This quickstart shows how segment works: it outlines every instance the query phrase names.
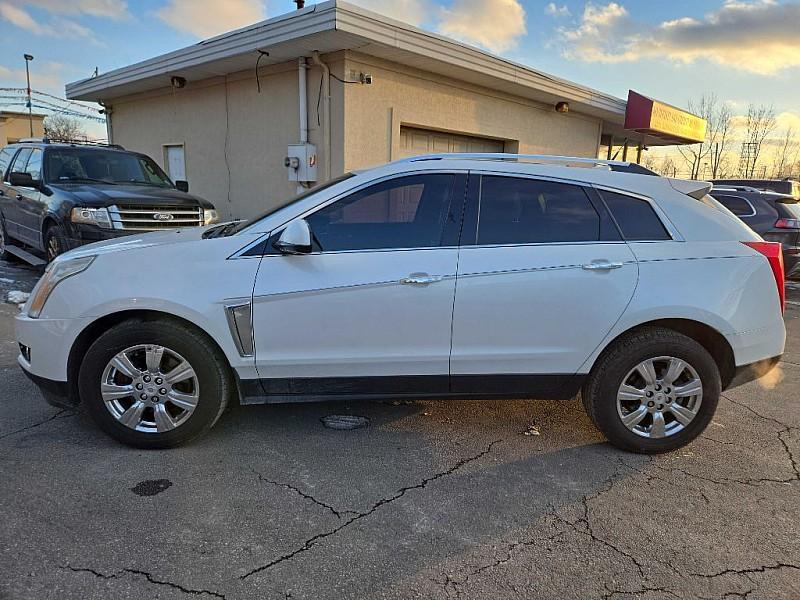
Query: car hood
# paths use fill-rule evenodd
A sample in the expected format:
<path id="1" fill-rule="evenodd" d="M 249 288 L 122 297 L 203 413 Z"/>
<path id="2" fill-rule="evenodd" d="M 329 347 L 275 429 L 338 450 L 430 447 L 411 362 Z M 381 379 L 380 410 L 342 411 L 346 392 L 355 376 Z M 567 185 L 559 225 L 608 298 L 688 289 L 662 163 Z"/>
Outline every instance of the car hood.
<path id="1" fill-rule="evenodd" d="M 88 207 L 106 207 L 118 204 L 138 204 L 156 206 L 201 206 L 205 208 L 213 208 L 212 204 L 202 198 L 171 188 L 142 185 L 109 184 L 99 183 L 77 183 L 60 182 L 55 184 L 47 184 L 52 188 L 72 195 L 76 204 Z"/>
<path id="2" fill-rule="evenodd" d="M 136 235 L 129 235 L 122 237 L 93 243 L 81 246 L 60 256 L 58 260 L 100 255 L 133 250 L 155 246 L 164 246 L 201 240 L 204 232 L 215 225 L 203 227 L 195 227 L 144 233 Z"/>

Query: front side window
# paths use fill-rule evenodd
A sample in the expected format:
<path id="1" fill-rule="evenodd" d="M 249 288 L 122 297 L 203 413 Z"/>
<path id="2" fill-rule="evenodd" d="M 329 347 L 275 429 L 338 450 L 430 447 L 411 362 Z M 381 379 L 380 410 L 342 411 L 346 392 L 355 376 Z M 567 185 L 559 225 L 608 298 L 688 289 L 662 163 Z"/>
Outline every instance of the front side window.
<path id="1" fill-rule="evenodd" d="M 50 183 L 88 182 L 102 182 L 114 184 L 126 184 L 153 185 L 161 187 L 172 187 L 168 177 L 152 160 L 144 156 L 119 151 L 79 148 L 55 148 L 48 151 L 47 158 L 47 178 Z"/>
<path id="2" fill-rule="evenodd" d="M 629 241 L 658 241 L 672 239 L 650 203 L 643 199 L 604 190 L 598 190 L 620 228 L 624 238 Z"/>
<path id="3" fill-rule="evenodd" d="M 579 186 L 541 180 L 496 176 L 483 176 L 481 181 L 477 244 L 485 245 L 599 241 L 601 220 L 585 191 Z"/>
<path id="4" fill-rule="evenodd" d="M 396 178 L 373 185 L 335 202 L 311 215 L 307 219 L 319 250 L 330 251 L 435 247 L 441 245 L 449 210 L 451 194 L 455 176 L 451 174 L 427 174 Z"/>
<path id="5" fill-rule="evenodd" d="M 33 180 L 36 181 L 40 180 L 42 163 L 42 152 L 38 149 L 34 149 L 31 154 L 25 166 L 24 172 L 30 174 Z"/>
<path id="6" fill-rule="evenodd" d="M 752 216 L 754 212 L 753 208 L 745 198 L 739 196 L 735 196 L 720 194 L 714 194 L 714 196 L 720 203 L 731 211 L 734 215 L 741 216 Z"/>
<path id="7" fill-rule="evenodd" d="M 19 151 L 11 166 L 10 172 L 24 172 L 28 159 L 32 152 L 32 148 L 24 148 Z"/>

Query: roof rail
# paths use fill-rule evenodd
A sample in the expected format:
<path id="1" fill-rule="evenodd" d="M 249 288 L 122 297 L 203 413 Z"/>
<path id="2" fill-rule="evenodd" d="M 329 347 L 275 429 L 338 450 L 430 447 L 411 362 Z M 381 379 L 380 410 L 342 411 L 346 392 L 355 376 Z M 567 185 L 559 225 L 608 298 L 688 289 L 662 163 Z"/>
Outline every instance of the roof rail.
<path id="1" fill-rule="evenodd" d="M 750 186 L 721 184 L 717 185 L 715 184 L 713 189 L 716 190 L 728 191 L 751 192 L 762 192 L 766 190 Z"/>
<path id="2" fill-rule="evenodd" d="M 48 137 L 28 137 L 26 138 L 21 138 L 15 143 L 49 143 Z"/>
<path id="3" fill-rule="evenodd" d="M 407 162 L 417 162 L 439 160 L 475 160 L 528 162 L 538 164 L 551 164 L 564 166 L 597 167 L 609 169 L 613 166 L 624 167 L 630 166 L 630 162 L 577 157 L 548 155 L 498 153 L 443 153 L 414 156 L 393 161 L 398 163 Z"/>
<path id="4" fill-rule="evenodd" d="M 66 138 L 43 138 L 44 143 L 53 143 L 66 144 L 78 146 L 92 146 L 114 148 L 114 149 L 125 150 L 124 146 L 117 144 L 110 144 L 106 142 L 85 140 L 78 140 Z"/>

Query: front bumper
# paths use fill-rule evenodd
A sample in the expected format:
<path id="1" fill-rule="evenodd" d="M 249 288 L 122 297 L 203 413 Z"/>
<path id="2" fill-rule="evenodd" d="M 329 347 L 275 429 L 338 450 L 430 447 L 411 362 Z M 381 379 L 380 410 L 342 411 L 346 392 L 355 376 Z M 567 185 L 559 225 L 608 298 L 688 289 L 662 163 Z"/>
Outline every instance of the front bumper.
<path id="1" fill-rule="evenodd" d="M 24 373 L 39 389 L 46 402 L 54 407 L 71 409 L 76 407 L 79 402 L 76 394 L 72 393 L 67 382 L 57 381 L 51 380 L 35 375 L 28 371 L 22 363 L 22 357 L 20 357 L 20 364 Z"/>
<path id="2" fill-rule="evenodd" d="M 95 225 L 79 223 L 81 224 L 70 224 L 67 233 L 67 242 L 69 250 L 88 244 L 99 241 L 103 241 L 128 236 L 134 234 L 140 234 L 143 232 L 137 231 L 123 230 L 102 228 Z"/>

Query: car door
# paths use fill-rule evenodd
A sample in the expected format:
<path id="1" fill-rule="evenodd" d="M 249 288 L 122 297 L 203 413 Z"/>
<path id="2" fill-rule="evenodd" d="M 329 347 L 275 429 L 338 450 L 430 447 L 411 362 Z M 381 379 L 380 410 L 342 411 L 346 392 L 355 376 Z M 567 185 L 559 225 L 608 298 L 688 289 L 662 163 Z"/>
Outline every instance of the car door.
<path id="1" fill-rule="evenodd" d="M 456 299 L 454 307 L 451 368 L 453 392 L 544 392 L 556 396 L 563 385 L 567 397 L 576 391 L 569 387 L 578 369 L 618 320 L 633 295 L 639 271 L 633 254 L 623 241 L 600 197 L 592 188 L 556 181 L 498 174 L 472 174 L 458 270 Z"/>
<path id="2" fill-rule="evenodd" d="M 32 152 L 32 148 L 22 148 L 16 155 L 8 169 L 4 183 L 5 196 L 5 200 L 3 208 L 3 214 L 7 232 L 9 236 L 17 240 L 26 241 L 21 225 L 22 215 L 20 208 L 20 198 L 26 194 L 35 191 L 30 188 L 25 188 L 17 186 L 12 186 L 9 181 L 11 172 L 24 172 L 28 159 Z"/>
<path id="3" fill-rule="evenodd" d="M 17 151 L 17 147 L 5 147 L 0 152 L 0 219 L 5 220 L 5 215 L 9 214 L 10 208 L 11 192 L 9 183 L 7 181 L 7 175 L 11 161 Z M 10 236 L 10 231 L 7 224 L 6 229 Z"/>
<path id="4" fill-rule="evenodd" d="M 45 205 L 43 201 L 46 198 L 38 188 L 26 187 L 18 187 L 17 208 L 18 224 L 20 239 L 35 248 L 43 250 L 42 234 L 42 226 L 45 210 Z M 41 149 L 33 148 L 22 172 L 29 173 L 36 184 L 41 184 L 42 174 L 42 159 L 43 153 Z"/>
<path id="5" fill-rule="evenodd" d="M 271 236 L 269 252 L 262 258 L 253 294 L 253 322 L 257 370 L 268 395 L 326 395 L 432 393 L 447 392 L 452 312 L 458 252 L 457 241 L 463 207 L 466 173 L 432 172 L 389 178 L 354 191 L 304 215 L 315 239 L 311 254 L 284 255 L 271 248 L 280 231 Z"/>

